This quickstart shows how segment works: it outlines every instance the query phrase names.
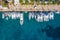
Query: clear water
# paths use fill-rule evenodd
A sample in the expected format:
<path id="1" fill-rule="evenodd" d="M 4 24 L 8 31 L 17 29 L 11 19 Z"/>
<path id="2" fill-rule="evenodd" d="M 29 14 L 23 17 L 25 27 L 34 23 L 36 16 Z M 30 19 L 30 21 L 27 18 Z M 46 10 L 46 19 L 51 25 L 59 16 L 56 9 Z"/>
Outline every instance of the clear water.
<path id="1" fill-rule="evenodd" d="M 55 16 L 54 15 L 54 20 L 50 20 L 49 22 L 38 22 L 33 19 L 32 18 L 29 22 L 28 17 L 28 13 L 25 13 L 24 16 L 24 24 L 21 26 L 19 22 L 20 22 L 19 19 L 14 20 L 10 19 L 8 21 L 3 19 L 2 18 L 2 12 L 0 12 L 0 40 L 56 40 L 60 40 L 59 37 L 60 39 L 60 36 L 59 36 L 57 35 L 58 33 L 60 30 L 57 32 L 56 30 L 56 34 L 54 33 L 53 32 L 55 31 L 51 30 L 54 31 L 51 33 L 53 34 L 48 34 L 47 32 L 49 31 L 45 32 L 47 31 L 43 32 L 42 33 L 42 29 L 44 29 L 47 25 L 51 25 L 52 27 L 56 29 L 58 27 L 60 27 L 60 14 L 54 14 Z M 51 35 L 54 34 L 58 36 L 55 37 L 53 36 L 49 36 L 47 35 Z"/>

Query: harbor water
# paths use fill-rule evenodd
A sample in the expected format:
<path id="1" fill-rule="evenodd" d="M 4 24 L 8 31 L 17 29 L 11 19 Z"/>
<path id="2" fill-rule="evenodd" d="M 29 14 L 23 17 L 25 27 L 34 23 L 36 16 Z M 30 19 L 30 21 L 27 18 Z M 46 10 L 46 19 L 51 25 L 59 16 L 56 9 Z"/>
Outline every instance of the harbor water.
<path id="1" fill-rule="evenodd" d="M 11 18 L 7 20 L 6 19 L 2 19 L 2 16 L 3 12 L 0 12 L 0 40 L 60 40 L 60 34 L 59 36 L 60 30 L 60 14 L 58 14 L 54 12 L 53 11 L 54 15 L 54 20 L 45 21 L 41 22 L 37 22 L 34 18 L 30 20 L 28 18 L 28 12 L 22 14 L 25 14 L 23 15 L 24 17 L 24 21 L 23 25 L 20 25 L 20 21 L 17 17 L 16 19 L 11 19 Z"/>

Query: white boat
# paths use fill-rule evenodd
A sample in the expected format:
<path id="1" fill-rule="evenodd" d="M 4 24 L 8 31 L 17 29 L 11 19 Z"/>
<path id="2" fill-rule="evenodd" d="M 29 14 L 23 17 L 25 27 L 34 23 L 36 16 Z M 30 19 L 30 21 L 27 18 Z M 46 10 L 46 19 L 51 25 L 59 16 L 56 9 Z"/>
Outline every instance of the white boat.
<path id="1" fill-rule="evenodd" d="M 20 24 L 23 25 L 23 21 L 24 21 L 23 17 L 23 13 L 21 13 L 20 16 Z"/>
<path id="2" fill-rule="evenodd" d="M 7 14 L 10 19 L 11 15 L 12 14 L 7 13 L 9 14 Z"/>
<path id="3" fill-rule="evenodd" d="M 59 14 L 60 14 L 60 12 L 58 11 L 54 13 Z"/>
<path id="4" fill-rule="evenodd" d="M 6 20 L 8 20 L 8 17 L 6 17 Z"/>
<path id="5" fill-rule="evenodd" d="M 12 19 L 16 19 L 16 14 L 12 14 Z"/>
<path id="6" fill-rule="evenodd" d="M 45 15 L 44 13 L 44 21 L 49 21 L 49 15 Z"/>
<path id="7" fill-rule="evenodd" d="M 16 17 L 19 18 L 20 18 L 20 13 L 16 14 Z"/>
<path id="8" fill-rule="evenodd" d="M 31 13 L 32 19 L 34 18 L 34 13 Z"/>
<path id="9" fill-rule="evenodd" d="M 4 19 L 4 14 L 2 14 L 2 19 Z"/>
<path id="10" fill-rule="evenodd" d="M 29 21 L 32 17 L 33 20 L 34 16 L 34 13 L 29 13 Z"/>
<path id="11" fill-rule="evenodd" d="M 49 19 L 52 19 L 53 21 L 54 17 L 54 14 L 55 13 L 51 12 L 47 15 L 49 15 Z"/>
<path id="12" fill-rule="evenodd" d="M 29 17 L 29 21 L 31 19 L 32 15 L 32 13 L 28 13 L 30 14 L 28 15 Z"/>
<path id="13" fill-rule="evenodd" d="M 31 13 L 29 13 L 29 16 L 28 14 L 29 17 L 29 21 L 31 18 Z"/>
<path id="14" fill-rule="evenodd" d="M 38 15 L 37 18 L 38 23 L 39 22 L 43 22 L 43 16 L 42 15 Z"/>
<path id="15" fill-rule="evenodd" d="M 37 19 L 37 16 L 35 14 L 34 18 Z"/>

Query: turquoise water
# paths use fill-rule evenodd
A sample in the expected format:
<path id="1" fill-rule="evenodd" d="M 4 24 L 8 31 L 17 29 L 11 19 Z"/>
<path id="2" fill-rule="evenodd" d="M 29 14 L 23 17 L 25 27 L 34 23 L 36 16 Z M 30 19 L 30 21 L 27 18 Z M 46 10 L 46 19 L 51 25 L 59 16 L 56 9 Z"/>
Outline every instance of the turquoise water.
<path id="1" fill-rule="evenodd" d="M 57 35 L 56 37 L 52 36 L 48 36 L 47 32 L 49 31 L 46 32 L 44 29 L 45 32 L 42 32 L 42 28 L 43 29 L 48 25 L 50 25 L 54 28 L 60 27 L 60 14 L 54 14 L 55 16 L 54 15 L 54 20 L 50 20 L 49 22 L 38 22 L 33 19 L 32 18 L 29 22 L 28 18 L 28 14 L 26 12 L 24 15 L 24 24 L 22 25 L 20 25 L 19 21 L 20 23 L 19 19 L 14 20 L 10 19 L 8 21 L 4 19 L 2 19 L 2 12 L 0 12 L 0 40 L 59 40 L 60 36 Z M 57 32 L 56 30 L 57 34 L 59 33 Z M 48 34 L 51 35 L 53 34 Z M 60 31 L 60 30 L 59 29 L 59 31 Z M 53 32 L 52 31 L 52 33 L 53 33 Z M 56 35 L 56 34 L 55 33 L 55 35 Z M 58 37 L 57 38 L 57 36 L 58 36 Z"/>

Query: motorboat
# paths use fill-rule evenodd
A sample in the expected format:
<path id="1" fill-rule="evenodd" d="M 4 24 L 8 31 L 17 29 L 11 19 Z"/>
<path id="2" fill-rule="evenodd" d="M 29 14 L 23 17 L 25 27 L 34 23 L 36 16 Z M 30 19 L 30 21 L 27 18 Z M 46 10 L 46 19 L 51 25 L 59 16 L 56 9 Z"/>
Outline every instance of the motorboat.
<path id="1" fill-rule="evenodd" d="M 29 21 L 31 19 L 32 15 L 32 13 L 28 13 L 30 14 L 28 15 L 29 17 Z"/>
<path id="2" fill-rule="evenodd" d="M 23 25 L 23 21 L 24 21 L 23 17 L 23 13 L 21 13 L 20 16 L 20 24 Z"/>
<path id="3" fill-rule="evenodd" d="M 34 18 L 37 19 L 37 15 L 35 15 Z"/>
<path id="4" fill-rule="evenodd" d="M 34 13 L 29 13 L 29 21 L 32 17 L 33 20 L 34 16 Z"/>
<path id="5" fill-rule="evenodd" d="M 5 16 L 3 15 L 5 14 L 2 14 L 2 18 L 3 20 Z"/>
<path id="6" fill-rule="evenodd" d="M 19 18 L 20 18 L 20 13 L 16 14 L 16 17 Z"/>
<path id="7" fill-rule="evenodd" d="M 12 14 L 12 19 L 16 19 L 16 14 Z"/>
<path id="8" fill-rule="evenodd" d="M 44 21 L 49 21 L 49 15 L 45 15 L 44 13 Z"/>
<path id="9" fill-rule="evenodd" d="M 49 15 L 49 19 L 54 19 L 54 14 L 55 13 L 51 12 L 47 15 Z"/>
<path id="10" fill-rule="evenodd" d="M 34 17 L 34 13 L 30 13 L 32 14 L 32 20 Z"/>
<path id="11" fill-rule="evenodd" d="M 39 22 L 43 22 L 43 16 L 41 15 L 37 15 L 37 21 Z"/>
<path id="12" fill-rule="evenodd" d="M 58 11 L 54 12 L 57 14 L 60 14 L 60 12 Z"/>
<path id="13" fill-rule="evenodd" d="M 6 21 L 7 20 L 10 18 L 6 17 Z"/>

